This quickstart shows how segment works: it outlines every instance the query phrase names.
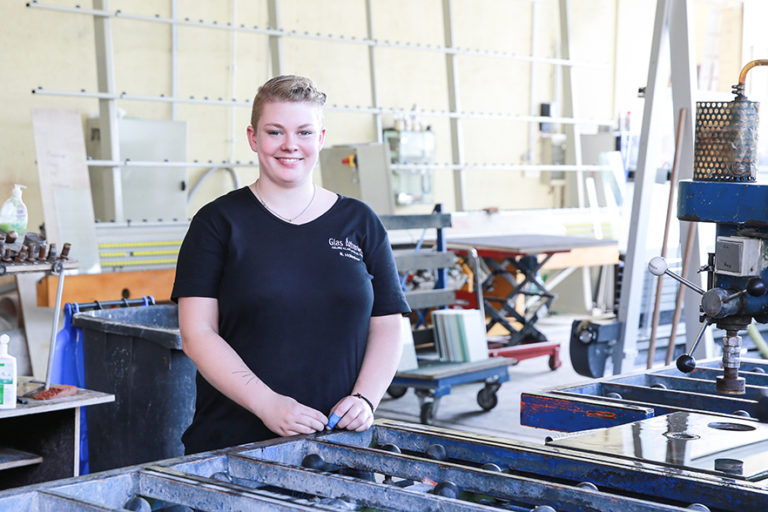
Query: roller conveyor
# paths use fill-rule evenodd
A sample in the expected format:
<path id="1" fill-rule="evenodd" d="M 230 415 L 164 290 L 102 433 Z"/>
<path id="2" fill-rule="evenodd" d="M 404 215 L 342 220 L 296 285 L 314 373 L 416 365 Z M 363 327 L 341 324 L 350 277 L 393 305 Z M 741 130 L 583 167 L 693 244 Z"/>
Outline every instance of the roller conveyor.
<path id="1" fill-rule="evenodd" d="M 690 464 L 683 458 L 681 464 L 619 452 L 597 453 L 594 435 L 618 440 L 627 435 L 609 428 L 556 440 L 547 445 L 530 444 L 416 425 L 380 420 L 366 433 L 333 432 L 258 443 L 0 492 L 0 510 L 141 510 L 140 505 L 161 509 L 163 503 L 209 511 L 238 510 L 298 510 L 465 511 L 502 510 L 548 512 L 621 510 L 630 512 L 694 510 L 726 511 L 763 511 L 768 500 L 768 491 L 759 479 L 760 473 L 751 466 L 741 476 Z M 686 434 L 684 426 L 670 444 L 664 435 L 650 440 L 685 454 Z M 724 418 L 699 415 L 695 418 L 700 427 Z M 756 428 L 747 433 L 751 442 L 766 433 Z M 635 427 L 652 435 L 657 427 L 640 423 Z M 679 418 L 678 423 L 685 426 L 694 418 Z M 700 452 L 688 450 L 700 459 Z"/>

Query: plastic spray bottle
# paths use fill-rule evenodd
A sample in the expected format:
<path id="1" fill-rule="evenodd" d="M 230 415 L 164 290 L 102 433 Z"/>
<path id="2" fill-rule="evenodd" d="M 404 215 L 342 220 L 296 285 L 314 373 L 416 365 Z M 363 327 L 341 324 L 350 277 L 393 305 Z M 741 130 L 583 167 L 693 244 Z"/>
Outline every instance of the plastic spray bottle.
<path id="1" fill-rule="evenodd" d="M 0 209 L 0 229 L 6 233 L 12 231 L 16 231 L 19 237 L 23 237 L 27 230 L 28 214 L 27 208 L 22 199 L 22 189 L 27 187 L 23 185 L 15 184 L 10 198 L 5 201 Z"/>
<path id="2" fill-rule="evenodd" d="M 0 336 L 0 409 L 15 408 L 17 399 L 17 375 L 16 358 L 8 354 L 8 346 L 10 338 L 6 333 Z"/>

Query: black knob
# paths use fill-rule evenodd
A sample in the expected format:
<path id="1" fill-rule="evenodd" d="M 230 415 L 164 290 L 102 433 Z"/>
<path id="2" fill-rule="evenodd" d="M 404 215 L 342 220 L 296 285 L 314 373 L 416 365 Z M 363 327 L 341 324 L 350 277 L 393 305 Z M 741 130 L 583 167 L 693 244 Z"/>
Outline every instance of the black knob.
<path id="1" fill-rule="evenodd" d="M 684 354 L 676 360 L 676 365 L 679 370 L 684 373 L 689 373 L 693 371 L 696 366 L 696 362 L 694 358 L 688 354 Z"/>
<path id="2" fill-rule="evenodd" d="M 760 297 L 764 295 L 768 289 L 767 284 L 761 279 L 756 277 L 749 280 L 746 287 L 748 294 L 754 297 Z"/>

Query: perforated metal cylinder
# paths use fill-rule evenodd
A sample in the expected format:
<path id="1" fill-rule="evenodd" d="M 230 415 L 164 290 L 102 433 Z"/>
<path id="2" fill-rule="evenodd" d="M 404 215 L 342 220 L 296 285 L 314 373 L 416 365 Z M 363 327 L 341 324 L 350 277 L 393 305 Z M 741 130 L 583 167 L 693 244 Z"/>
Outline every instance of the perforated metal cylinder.
<path id="1" fill-rule="evenodd" d="M 759 103 L 743 100 L 736 100 L 731 102 L 697 102 L 697 111 L 695 133 L 694 180 L 707 181 L 725 181 L 748 182 L 756 181 L 757 167 L 758 115 Z"/>

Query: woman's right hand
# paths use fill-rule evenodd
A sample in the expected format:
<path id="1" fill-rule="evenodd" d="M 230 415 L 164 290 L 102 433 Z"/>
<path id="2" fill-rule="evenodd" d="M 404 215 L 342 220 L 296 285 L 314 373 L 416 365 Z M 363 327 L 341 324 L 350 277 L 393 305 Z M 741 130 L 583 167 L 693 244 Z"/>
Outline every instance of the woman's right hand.
<path id="1" fill-rule="evenodd" d="M 273 432 L 281 436 L 288 436 L 300 434 L 309 434 L 324 430 L 328 422 L 328 418 L 319 411 L 302 404 L 290 397 L 274 393 L 263 405 L 262 412 L 258 415 L 265 425 Z"/>

